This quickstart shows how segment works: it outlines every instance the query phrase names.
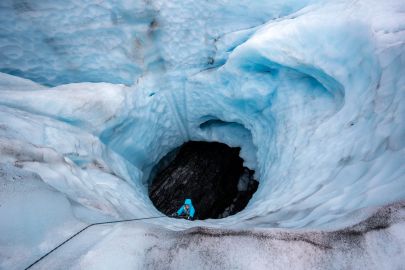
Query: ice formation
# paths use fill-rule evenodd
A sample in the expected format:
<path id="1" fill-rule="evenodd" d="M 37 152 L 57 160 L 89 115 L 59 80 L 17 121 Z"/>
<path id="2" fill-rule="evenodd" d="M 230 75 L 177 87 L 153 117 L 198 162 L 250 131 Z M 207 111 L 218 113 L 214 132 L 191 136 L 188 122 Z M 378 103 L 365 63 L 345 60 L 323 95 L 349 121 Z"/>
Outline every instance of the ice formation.
<path id="1" fill-rule="evenodd" d="M 150 171 L 165 154 L 189 140 L 216 141 L 239 147 L 246 166 L 254 170 L 261 185 L 244 211 L 224 219 L 189 222 L 164 218 L 142 223 L 94 227 L 37 267 L 41 269 L 112 269 L 187 269 L 199 262 L 200 268 L 267 269 L 349 268 L 356 269 L 401 269 L 405 255 L 404 216 L 405 182 L 405 77 L 404 1 L 293 1 L 193 1 L 189 0 L 153 1 L 45 1 L 3 0 L 0 4 L 0 84 L 0 269 L 22 269 L 86 224 L 96 221 L 160 215 L 147 196 L 147 182 Z"/>

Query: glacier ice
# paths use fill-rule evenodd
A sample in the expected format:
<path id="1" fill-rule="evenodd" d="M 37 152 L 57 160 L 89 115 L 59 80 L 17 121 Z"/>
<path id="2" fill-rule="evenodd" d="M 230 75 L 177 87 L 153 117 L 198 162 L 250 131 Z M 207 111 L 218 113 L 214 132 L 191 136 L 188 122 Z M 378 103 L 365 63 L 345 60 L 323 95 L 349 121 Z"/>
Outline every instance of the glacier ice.
<path id="1" fill-rule="evenodd" d="M 203 263 L 210 260 L 226 267 L 249 269 L 290 268 L 324 268 L 337 261 L 344 260 L 334 268 L 399 269 L 405 250 L 403 205 L 386 207 L 394 212 L 392 225 L 369 231 L 362 229 L 357 234 L 363 237 L 330 244 L 333 251 L 321 251 L 301 239 L 317 243 L 321 236 L 332 239 L 340 232 L 384 211 L 379 207 L 405 200 L 405 106 L 405 34 L 404 3 L 400 1 L 253 1 L 104 1 L 4 1 L 0 3 L 0 105 L 0 217 L 0 269 L 22 268 L 84 225 L 95 221 L 160 215 L 147 196 L 149 173 L 164 155 L 189 140 L 216 141 L 239 147 L 246 166 L 254 170 L 260 183 L 259 188 L 244 211 L 224 219 L 186 222 L 165 218 L 142 223 L 93 228 L 70 246 L 75 252 L 58 256 L 73 269 L 109 269 L 116 261 L 111 257 L 123 255 L 122 268 L 160 268 L 159 250 L 174 250 L 174 259 L 165 263 L 173 269 L 183 269 L 195 261 Z M 207 229 L 230 236 L 227 230 L 261 232 L 273 240 L 261 242 L 259 236 L 211 237 Z M 236 245 L 243 242 L 252 250 L 274 254 L 267 260 L 244 257 Z M 184 250 L 175 246 L 184 244 L 189 234 L 203 243 Z M 306 252 L 319 256 L 319 261 L 310 261 L 308 255 L 294 260 L 283 253 L 302 254 Z M 60 268 L 57 260 L 49 260 L 44 268 Z M 168 240 L 167 244 L 156 242 L 155 237 Z M 353 248 L 350 243 L 360 241 L 359 249 Z M 222 258 L 212 257 L 212 251 L 222 254 Z M 181 262 L 182 254 L 190 258 Z M 138 240 L 131 244 L 127 237 Z M 286 241 L 289 236 L 297 240 Z"/>
<path id="2" fill-rule="evenodd" d="M 281 229 L 277 230 L 254 229 L 239 231 L 223 229 L 209 229 L 198 227 L 185 231 L 162 231 L 160 226 L 140 224 L 122 224 L 112 227 L 93 228 L 74 242 L 71 242 L 61 250 L 57 250 L 55 256 L 59 259 L 46 258 L 41 265 L 41 269 L 110 269 L 116 267 L 122 269 L 243 269 L 367 269 L 401 269 L 403 265 L 402 257 L 403 253 L 402 249 L 404 242 L 403 225 L 393 224 L 382 232 L 378 229 L 369 229 L 370 222 L 377 226 L 385 224 L 375 221 L 387 216 L 387 212 L 396 213 L 402 206 L 394 205 L 386 209 L 378 211 L 363 223 L 346 229 L 333 232 L 323 232 L 310 230 L 293 233 Z M 391 245 L 380 246 L 388 242 Z"/>

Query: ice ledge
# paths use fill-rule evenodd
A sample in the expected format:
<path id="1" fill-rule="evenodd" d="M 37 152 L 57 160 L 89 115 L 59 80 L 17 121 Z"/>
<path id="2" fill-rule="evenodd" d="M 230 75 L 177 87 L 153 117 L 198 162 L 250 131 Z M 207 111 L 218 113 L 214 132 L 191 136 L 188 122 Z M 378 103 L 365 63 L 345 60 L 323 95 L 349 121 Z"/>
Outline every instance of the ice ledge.
<path id="1" fill-rule="evenodd" d="M 338 230 L 297 230 L 275 229 L 234 230 L 226 229 L 216 229 L 204 227 L 197 227 L 182 231 L 171 231 L 147 224 L 134 223 L 111 226 L 101 226 L 92 230 L 81 238 L 70 244 L 69 250 L 75 250 L 75 253 L 61 251 L 39 265 L 39 269 L 77 269 L 85 267 L 87 269 L 109 269 L 110 266 L 117 265 L 119 269 L 191 269 L 260 269 L 400 269 L 405 252 L 404 224 L 405 220 L 405 200 L 376 209 L 369 217 L 355 225 Z M 381 243 L 390 243 L 388 246 Z"/>

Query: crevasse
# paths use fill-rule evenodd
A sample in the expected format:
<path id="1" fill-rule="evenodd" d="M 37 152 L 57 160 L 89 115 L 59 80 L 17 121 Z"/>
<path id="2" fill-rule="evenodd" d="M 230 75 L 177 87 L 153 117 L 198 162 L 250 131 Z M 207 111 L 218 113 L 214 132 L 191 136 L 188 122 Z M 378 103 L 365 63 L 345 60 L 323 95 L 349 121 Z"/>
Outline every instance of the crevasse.
<path id="1" fill-rule="evenodd" d="M 186 222 L 166 218 L 150 222 L 162 229 L 181 230 L 193 227 L 252 229 L 262 228 L 321 229 L 341 229 L 359 222 L 358 211 L 401 201 L 405 198 L 404 182 L 405 110 L 403 105 L 405 80 L 402 74 L 405 67 L 403 4 L 399 1 L 340 1 L 332 3 L 325 1 L 239 1 L 200 2 L 194 1 L 116 2 L 68 1 L 63 13 L 59 4 L 46 1 L 3 1 L 0 5 L 0 54 L 0 170 L 5 187 L 0 194 L 0 215 L 11 221 L 0 224 L 0 250 L 12 258 L 17 246 L 23 249 L 54 244 L 47 237 L 51 231 L 60 239 L 76 227 L 97 220 L 159 215 L 147 195 L 148 174 L 164 155 L 187 141 L 216 141 L 239 147 L 246 166 L 254 170 L 261 185 L 244 211 L 224 219 Z M 39 223 L 28 213 L 43 212 L 43 220 Z M 9 258 L 4 267 L 14 262 Z M 29 195 L 29 204 L 22 200 Z"/>

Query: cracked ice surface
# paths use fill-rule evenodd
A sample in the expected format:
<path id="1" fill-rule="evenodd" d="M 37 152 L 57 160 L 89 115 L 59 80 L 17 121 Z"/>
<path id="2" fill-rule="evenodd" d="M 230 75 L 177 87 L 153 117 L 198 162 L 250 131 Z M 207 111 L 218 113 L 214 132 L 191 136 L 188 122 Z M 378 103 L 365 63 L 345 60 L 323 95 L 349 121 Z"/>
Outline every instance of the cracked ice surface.
<path id="1" fill-rule="evenodd" d="M 51 248 L 82 225 L 95 221 L 159 215 L 147 196 L 147 181 L 151 169 L 167 153 L 188 140 L 220 141 L 231 146 L 239 146 L 246 166 L 256 171 L 259 188 L 244 211 L 225 219 L 188 222 L 165 219 L 153 221 L 161 237 L 175 238 L 170 230 L 180 230 L 198 226 L 237 230 L 272 229 L 342 230 L 372 216 L 375 208 L 405 199 L 405 118 L 404 100 L 405 34 L 404 4 L 400 1 L 292 1 L 204 1 L 116 1 L 68 1 L 64 4 L 46 1 L 1 1 L 0 6 L 0 76 L 0 172 L 2 184 L 0 191 L 0 225 L 0 256 L 2 268 L 22 267 Z M 403 257 L 403 219 L 398 219 L 392 228 L 376 232 L 361 249 L 385 260 L 393 254 Z M 393 243 L 390 250 L 379 251 L 378 240 Z M 74 268 L 84 267 L 92 260 L 90 252 Z M 148 254 L 150 268 L 159 264 Z M 174 270 L 183 267 L 175 261 L 169 263 Z M 134 233 L 149 230 L 134 225 Z M 367 268 L 382 268 L 375 260 Z M 241 259 L 238 267 L 247 268 L 246 261 Z M 21 259 L 15 254 L 27 254 L 26 250 L 32 251 Z M 40 221 L 32 212 L 42 213 Z M 294 253 L 298 248 L 287 246 Z M 260 243 L 249 243 L 254 248 Z M 264 263 L 260 267 L 270 267 Z"/>

